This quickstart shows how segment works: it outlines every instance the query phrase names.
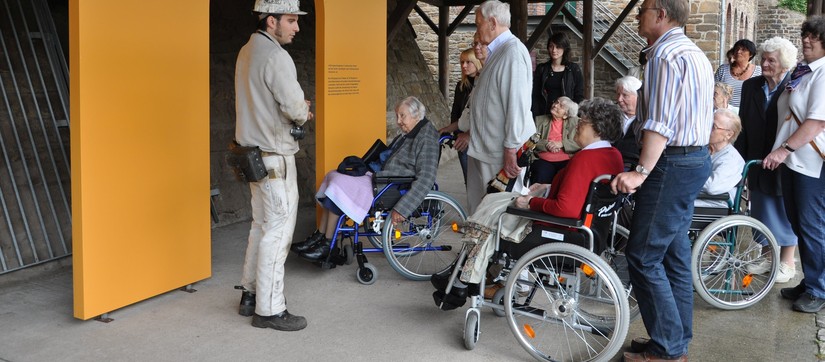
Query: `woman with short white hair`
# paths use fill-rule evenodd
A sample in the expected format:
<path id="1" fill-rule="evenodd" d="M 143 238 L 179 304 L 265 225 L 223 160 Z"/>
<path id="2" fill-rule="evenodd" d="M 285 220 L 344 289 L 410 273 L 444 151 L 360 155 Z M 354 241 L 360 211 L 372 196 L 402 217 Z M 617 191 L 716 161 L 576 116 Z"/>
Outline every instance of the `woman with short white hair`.
<path id="1" fill-rule="evenodd" d="M 778 113 L 777 102 L 784 90 L 790 78 L 790 70 L 795 64 L 798 51 L 791 41 L 780 37 L 775 37 L 765 41 L 758 47 L 758 57 L 763 74 L 743 82 L 739 115 L 742 121 L 743 132 L 733 145 L 746 160 L 762 159 L 772 151 L 772 146 L 776 138 Z M 795 254 L 797 239 L 786 214 L 778 172 L 754 166 L 749 172 L 748 177 L 751 216 L 762 222 L 772 231 L 780 248 L 780 267 L 776 279 L 776 283 L 786 283 L 795 276 Z M 753 274 L 767 273 L 772 264 L 767 260 L 761 264 L 749 266 L 747 271 Z"/>
<path id="2" fill-rule="evenodd" d="M 639 157 L 639 148 L 633 127 L 631 126 L 636 119 L 636 111 L 638 90 L 642 87 L 642 82 L 637 78 L 633 76 L 625 76 L 618 79 L 615 84 L 616 96 L 616 101 L 623 113 L 622 137 L 613 144 L 622 154 L 626 167 L 631 168 L 630 165 L 635 165 Z"/>

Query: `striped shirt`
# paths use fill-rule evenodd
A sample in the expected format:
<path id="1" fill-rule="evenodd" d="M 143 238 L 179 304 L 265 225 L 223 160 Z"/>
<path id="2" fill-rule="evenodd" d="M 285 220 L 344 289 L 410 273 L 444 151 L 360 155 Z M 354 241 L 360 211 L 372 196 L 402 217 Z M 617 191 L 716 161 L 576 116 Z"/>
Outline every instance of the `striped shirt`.
<path id="1" fill-rule="evenodd" d="M 729 100 L 729 104 L 734 106 L 739 107 L 741 99 L 741 91 L 744 80 L 740 80 L 733 77 L 730 71 L 730 64 L 722 64 L 717 70 L 715 74 L 715 81 L 721 82 L 730 85 L 733 90 L 733 94 Z M 756 65 L 751 78 L 761 76 L 762 72 L 760 65 Z"/>
<path id="2" fill-rule="evenodd" d="M 656 132 L 667 138 L 667 146 L 675 147 L 682 146 L 702 146 L 708 144 L 713 120 L 713 102 L 714 78 L 712 66 L 702 50 L 686 37 L 682 29 L 677 27 L 670 30 L 664 34 L 652 45 L 645 50 L 647 57 L 647 64 L 645 68 L 644 83 L 637 108 L 637 116 L 642 122 L 642 129 Z"/>

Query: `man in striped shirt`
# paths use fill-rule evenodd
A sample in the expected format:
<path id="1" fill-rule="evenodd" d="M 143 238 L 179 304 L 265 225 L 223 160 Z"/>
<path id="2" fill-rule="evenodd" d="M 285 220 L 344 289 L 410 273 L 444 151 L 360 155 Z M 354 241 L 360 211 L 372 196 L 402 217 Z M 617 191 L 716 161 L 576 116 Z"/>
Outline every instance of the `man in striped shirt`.
<path id="1" fill-rule="evenodd" d="M 690 267 L 691 244 L 687 233 L 693 210 L 693 203 L 710 172 L 710 160 L 707 146 L 712 126 L 713 69 L 704 52 L 685 36 L 683 29 L 689 14 L 689 0 L 645 0 L 638 11 L 639 34 L 652 43 L 645 51 L 648 62 L 645 69 L 643 89 L 638 101 L 639 133 L 642 138 L 639 164 L 633 171 L 621 173 L 611 182 L 615 192 L 635 193 L 635 208 L 626 250 L 631 280 L 645 326 L 650 337 L 646 344 L 636 344 L 636 353 L 625 352 L 624 361 L 687 360 L 688 346 L 692 336 L 692 279 Z"/>

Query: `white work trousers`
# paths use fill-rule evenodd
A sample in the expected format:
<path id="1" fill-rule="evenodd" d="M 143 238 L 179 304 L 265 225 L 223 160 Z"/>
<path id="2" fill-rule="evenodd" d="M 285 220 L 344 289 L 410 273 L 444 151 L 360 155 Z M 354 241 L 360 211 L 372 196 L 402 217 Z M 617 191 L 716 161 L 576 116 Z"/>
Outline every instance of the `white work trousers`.
<path id="1" fill-rule="evenodd" d="M 468 203 L 468 215 L 474 214 L 477 208 L 486 194 L 488 184 L 501 170 L 503 166 L 503 161 L 493 164 L 483 162 L 469 155 L 468 160 L 468 167 L 466 184 Z M 518 193 L 525 194 L 527 188 L 523 187 L 524 179 L 526 176 L 526 168 L 522 167 L 521 172 L 519 175 L 512 191 Z"/>
<path id="2" fill-rule="evenodd" d="M 253 219 L 250 230 L 241 283 L 245 289 L 256 294 L 256 308 L 255 313 L 261 316 L 270 316 L 286 310 L 284 294 L 284 264 L 291 244 L 296 222 L 299 196 L 297 188 L 295 160 L 293 156 L 274 155 L 263 157 L 264 164 L 269 172 L 269 176 L 257 182 L 250 183 L 252 213 Z"/>

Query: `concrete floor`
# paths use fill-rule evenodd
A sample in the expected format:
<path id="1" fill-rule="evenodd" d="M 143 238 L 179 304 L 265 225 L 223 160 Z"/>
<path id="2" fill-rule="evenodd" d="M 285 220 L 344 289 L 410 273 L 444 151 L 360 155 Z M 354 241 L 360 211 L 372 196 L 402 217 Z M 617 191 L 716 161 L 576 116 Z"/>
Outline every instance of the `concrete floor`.
<path id="1" fill-rule="evenodd" d="M 330 270 L 322 270 L 292 255 L 286 262 L 286 291 L 291 313 L 308 317 L 309 326 L 300 332 L 281 332 L 250 327 L 250 319 L 236 314 L 240 293 L 232 288 L 239 282 L 248 229 L 246 222 L 212 230 L 213 261 L 212 278 L 194 284 L 195 293 L 173 291 L 109 313 L 114 322 L 82 321 L 72 318 L 72 278 L 70 266 L 37 273 L 23 271 L 0 277 L 0 361 L 89 361 L 93 360 L 162 361 L 217 361 L 240 360 L 310 361 L 360 361 L 364 360 L 421 361 L 439 360 L 468 361 L 530 360 L 530 356 L 517 344 L 505 321 L 488 310 L 482 311 L 482 334 L 475 350 L 465 351 L 462 340 L 464 309 L 447 312 L 436 310 L 432 300 L 430 283 L 408 281 L 393 271 L 381 254 L 369 254 L 368 258 L 379 270 L 377 282 L 369 286 L 359 284 L 355 278 L 356 265 L 346 265 Z M 696 361 L 816 361 L 818 356 L 816 315 L 792 312 L 788 301 L 779 298 L 778 287 L 755 307 L 739 311 L 723 311 L 712 308 L 696 297 L 693 340 L 689 359 Z M 442 163 L 439 179 L 440 188 L 463 201 L 465 196 L 459 167 L 455 159 Z M 301 209 L 295 238 L 300 241 L 314 229 L 314 209 Z M 631 325 L 626 344 L 634 337 L 646 335 L 640 320 Z M 782 286 L 794 286 L 798 279 Z"/>

